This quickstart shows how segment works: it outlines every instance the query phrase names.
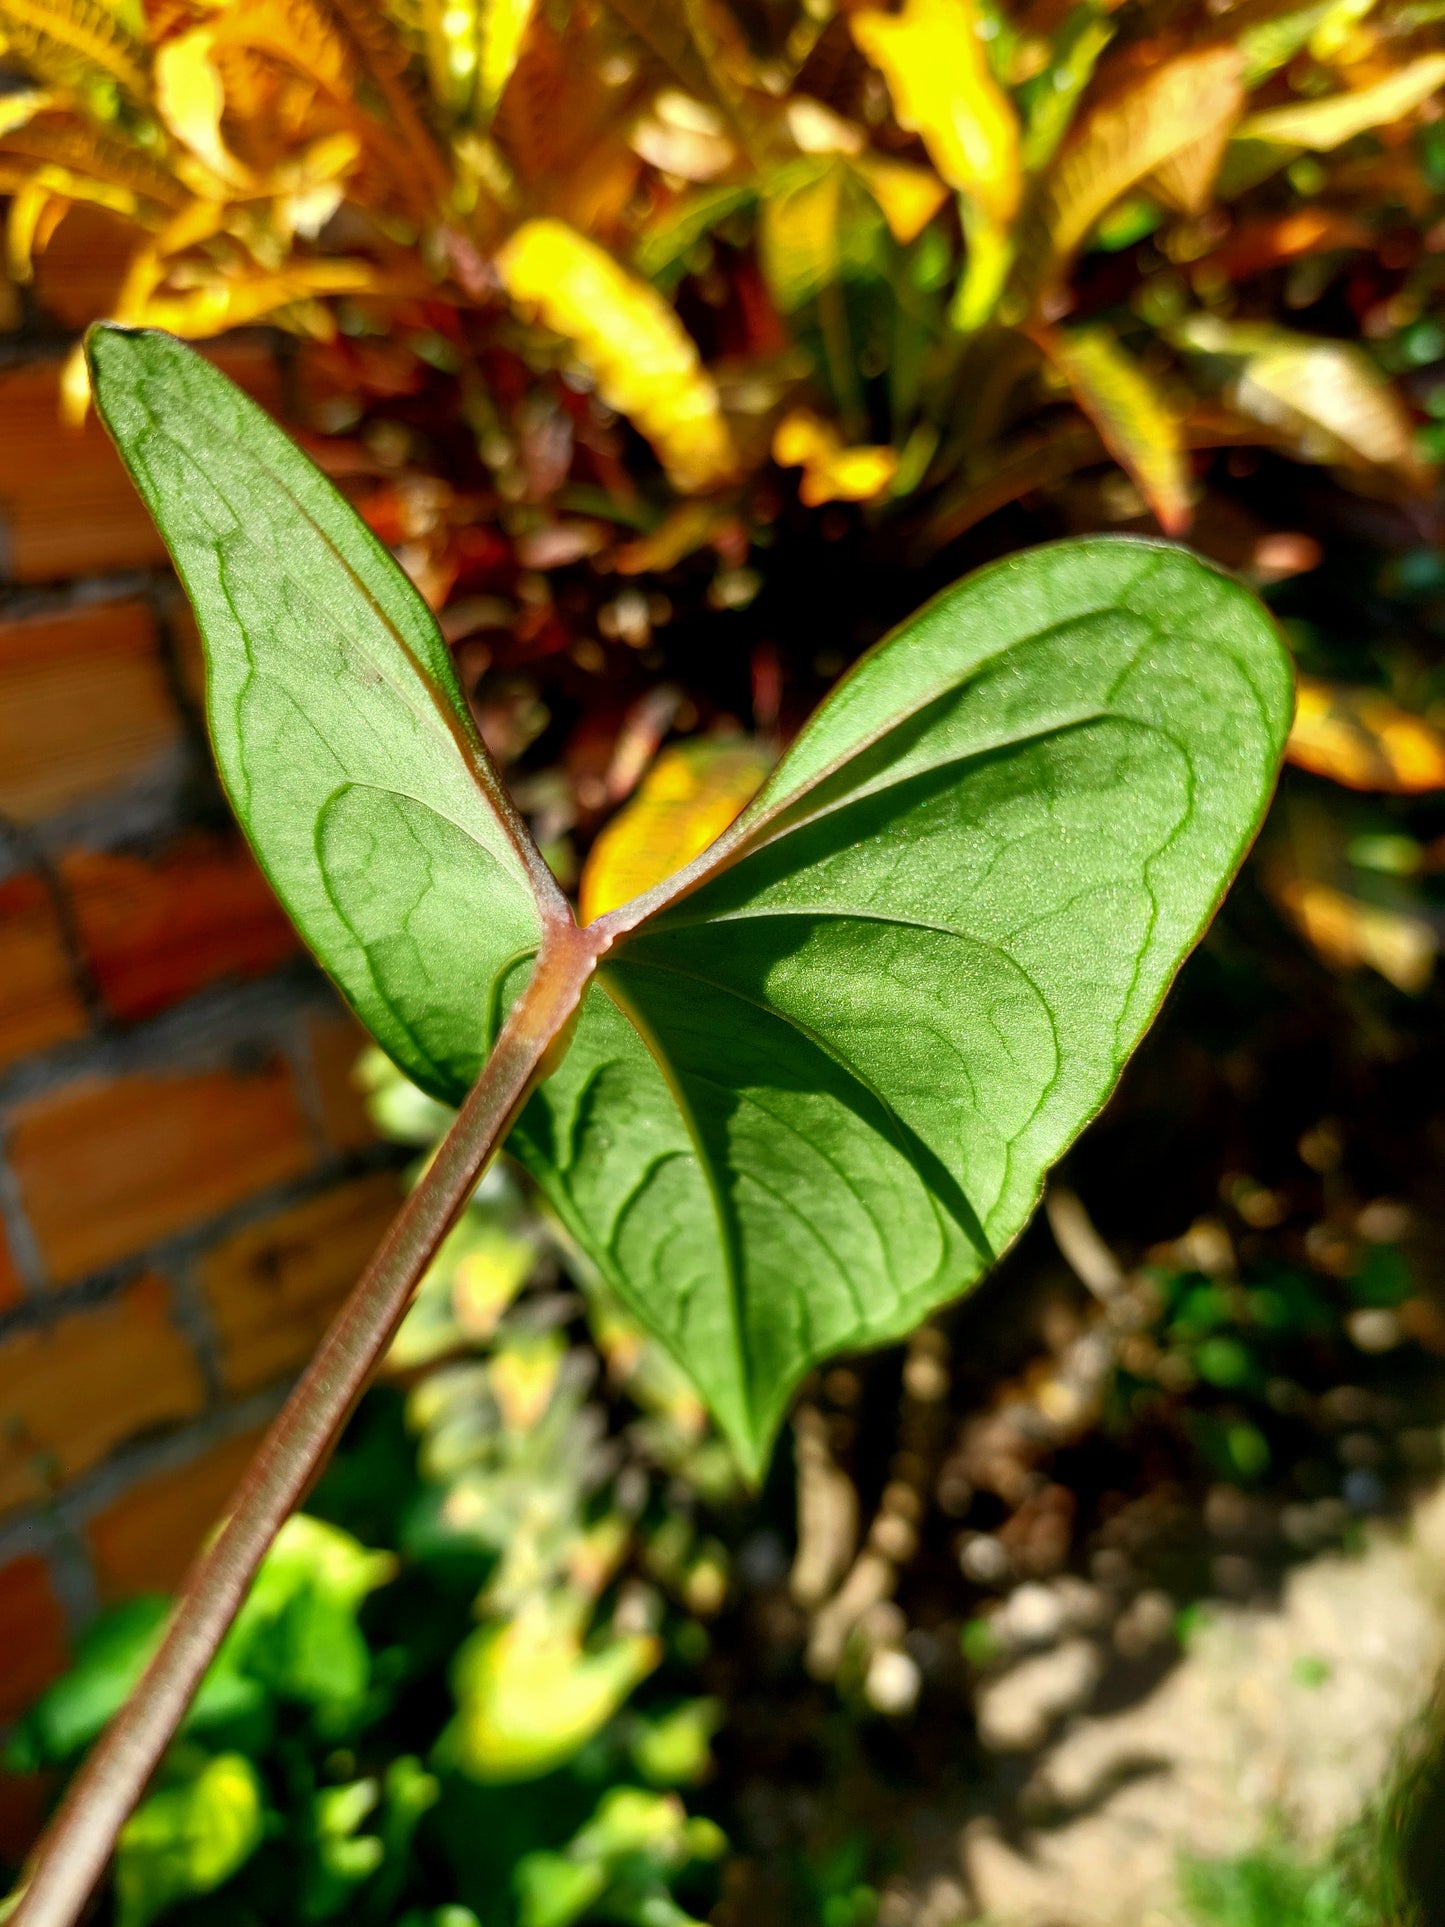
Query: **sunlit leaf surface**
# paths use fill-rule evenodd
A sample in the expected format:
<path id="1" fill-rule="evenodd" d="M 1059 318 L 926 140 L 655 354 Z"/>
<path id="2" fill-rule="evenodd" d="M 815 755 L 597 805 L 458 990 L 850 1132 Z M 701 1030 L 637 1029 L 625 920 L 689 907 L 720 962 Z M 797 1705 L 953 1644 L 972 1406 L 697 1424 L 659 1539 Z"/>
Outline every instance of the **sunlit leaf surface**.
<path id="1" fill-rule="evenodd" d="M 1403 119 L 1445 86 L 1445 52 L 1424 55 L 1373 84 L 1359 89 L 1268 110 L 1250 116 L 1238 130 L 1242 137 L 1327 152 L 1364 132 Z"/>
<path id="2" fill-rule="evenodd" d="M 1188 471 L 1178 416 L 1151 380 L 1105 327 L 1058 330 L 1045 337 L 1046 349 L 1114 457 L 1133 478 L 1162 527 L 1170 534 L 1180 534 L 1189 521 Z"/>
<path id="3" fill-rule="evenodd" d="M 631 418 L 654 445 L 680 489 L 703 489 L 726 478 L 736 468 L 736 457 L 713 382 L 702 366 L 696 349 L 668 304 L 596 245 L 560 222 L 537 219 L 518 229 L 498 255 L 497 268 L 513 300 L 573 344 L 595 376 L 605 401 Z"/>
<path id="4" fill-rule="evenodd" d="M 978 203 L 995 221 L 1007 221 L 1017 208 L 1021 185 L 1017 113 L 992 76 L 972 0 L 909 0 L 896 16 L 869 8 L 850 15 L 854 41 L 886 77 L 900 125 L 920 135 L 943 180 Z"/>

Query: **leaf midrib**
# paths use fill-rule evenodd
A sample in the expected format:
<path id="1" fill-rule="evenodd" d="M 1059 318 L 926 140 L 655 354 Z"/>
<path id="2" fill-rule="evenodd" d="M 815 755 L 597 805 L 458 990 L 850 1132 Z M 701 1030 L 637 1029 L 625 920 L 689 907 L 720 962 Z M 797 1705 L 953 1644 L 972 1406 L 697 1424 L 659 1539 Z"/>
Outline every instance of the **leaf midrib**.
<path id="1" fill-rule="evenodd" d="M 790 1030 L 835 1065 L 890 1121 L 897 1133 L 897 1147 L 924 1180 L 925 1191 L 936 1213 L 941 1204 L 925 1174 L 930 1166 L 944 1175 L 944 1189 L 955 1194 L 963 1210 L 944 1206 L 959 1231 L 975 1248 L 986 1265 L 995 1255 L 983 1223 L 961 1185 L 940 1157 L 898 1113 L 895 1106 L 879 1091 L 869 1078 L 831 1043 L 789 1012 L 762 1003 L 733 986 L 684 967 L 629 952 L 622 959 L 628 967 L 683 978 L 745 1005 Z M 614 995 L 614 999 L 660 1066 L 671 1093 L 679 1090 L 680 1078 L 656 1037 L 650 1037 L 634 1020 L 630 1006 Z M 684 1099 L 678 1103 L 702 1164 L 708 1167 L 708 1182 L 721 1214 L 729 1216 L 711 1166 L 711 1160 Z M 968 941 L 964 933 L 941 932 Z M 605 968 L 597 974 L 606 983 Z M 732 1281 L 736 1291 L 738 1280 L 735 1273 Z M 872 1213 L 864 1206 L 865 1215 L 872 1219 Z"/>

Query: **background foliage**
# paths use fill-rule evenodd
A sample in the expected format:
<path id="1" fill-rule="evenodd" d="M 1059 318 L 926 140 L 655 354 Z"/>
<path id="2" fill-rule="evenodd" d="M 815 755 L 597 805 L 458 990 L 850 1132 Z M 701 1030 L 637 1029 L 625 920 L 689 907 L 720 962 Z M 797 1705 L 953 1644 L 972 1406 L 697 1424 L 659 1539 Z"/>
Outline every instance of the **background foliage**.
<path id="1" fill-rule="evenodd" d="M 261 1921 L 297 1892 L 311 1917 L 543 1926 L 578 1918 L 869 1921 L 909 1802 L 942 1800 L 978 1763 L 963 1741 L 978 1692 L 1026 1648 L 1018 1596 L 1084 1576 L 1140 1668 L 1177 1651 L 1193 1601 L 1269 1583 L 1437 1470 L 1443 1320 L 1433 1287 L 1441 1011 L 1432 978 L 1445 909 L 1445 591 L 1433 466 L 1445 453 L 1445 79 L 1436 0 L 975 6 L 926 0 L 885 8 L 628 0 L 612 5 L 1 0 L 0 172 L 19 289 L 77 202 L 103 209 L 131 239 L 116 315 L 199 338 L 260 321 L 299 338 L 296 398 L 320 458 L 436 607 L 484 731 L 555 865 L 593 913 L 702 848 L 746 800 L 786 736 L 854 653 L 971 563 L 1047 534 L 1164 525 L 1246 575 L 1275 605 L 1302 673 L 1290 772 L 1249 872 L 1119 1099 L 1067 1174 L 1109 1239 L 1101 1251 L 1054 1211 L 1080 1281 L 1064 1278 L 1042 1227 L 969 1311 L 807 1389 L 786 1460 L 757 1510 L 739 1511 L 729 1462 L 655 1354 L 595 1299 L 585 1326 L 565 1250 L 500 1179 L 461 1229 L 407 1329 L 397 1368 L 276 1565 L 128 1850 L 122 1907 Z M 121 1694 L 157 1609 L 127 1608 L 23 1729 L 16 1757 L 66 1764 Z M 1269 1861 L 1195 1882 L 1205 1918 L 1356 1906 L 1343 1875 Z M 510 1652 L 571 1723 L 519 1731 L 493 1690 Z M 375 1064 L 376 1103 L 416 1143 L 443 1119 Z"/>

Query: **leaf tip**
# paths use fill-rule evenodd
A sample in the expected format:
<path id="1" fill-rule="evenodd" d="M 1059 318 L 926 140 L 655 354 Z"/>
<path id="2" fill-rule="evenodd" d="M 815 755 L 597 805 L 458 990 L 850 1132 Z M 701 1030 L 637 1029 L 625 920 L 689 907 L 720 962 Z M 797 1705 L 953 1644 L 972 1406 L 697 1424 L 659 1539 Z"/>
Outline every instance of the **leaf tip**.
<path id="1" fill-rule="evenodd" d="M 83 342 L 85 362 L 89 372 L 91 390 L 104 418 L 106 392 L 122 380 L 135 365 L 141 338 L 156 331 L 131 328 L 111 321 L 96 321 L 87 328 Z"/>

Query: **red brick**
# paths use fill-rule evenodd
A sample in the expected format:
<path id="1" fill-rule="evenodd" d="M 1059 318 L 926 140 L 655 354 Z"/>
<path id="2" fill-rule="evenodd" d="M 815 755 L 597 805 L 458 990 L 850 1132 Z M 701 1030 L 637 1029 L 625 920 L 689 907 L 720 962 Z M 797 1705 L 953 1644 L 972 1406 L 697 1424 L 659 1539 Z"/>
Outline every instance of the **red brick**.
<path id="1" fill-rule="evenodd" d="M 21 1331 L 0 1344 L 0 1511 L 31 1503 L 72 1480 L 130 1438 L 195 1417 L 205 1399 L 201 1374 L 189 1347 L 170 1321 L 166 1290 L 159 1279 L 147 1276 L 104 1305 L 64 1316 L 48 1329 Z"/>
<path id="2" fill-rule="evenodd" d="M 0 1066 L 84 1032 L 87 1016 L 76 986 L 51 895 L 42 879 L 30 873 L 0 883 Z"/>
<path id="3" fill-rule="evenodd" d="M 360 1023 L 343 1012 L 313 1019 L 307 1028 L 322 1110 L 322 1124 L 329 1142 L 339 1150 L 358 1150 L 375 1143 L 378 1135 L 367 1111 L 363 1094 L 354 1074 L 359 1057 L 371 1041 Z"/>
<path id="4" fill-rule="evenodd" d="M 22 583 L 55 580 L 151 564 L 164 558 L 161 540 L 93 411 L 80 431 L 65 427 L 59 416 L 60 360 L 25 364 L 0 372 L 0 512 L 11 579 Z M 213 360 L 273 412 L 279 403 L 279 379 L 271 352 L 260 343 L 233 343 L 208 352 Z"/>
<path id="5" fill-rule="evenodd" d="M 251 1431 L 216 1446 L 181 1468 L 142 1482 L 89 1522 L 85 1531 L 102 1599 L 106 1604 L 145 1592 L 174 1592 L 203 1539 L 225 1510 L 263 1434 Z"/>
<path id="6" fill-rule="evenodd" d="M 8 1309 L 20 1300 L 22 1293 L 21 1281 L 5 1238 L 3 1227 L 0 1227 L 0 1310 Z"/>
<path id="7" fill-rule="evenodd" d="M 68 1663 L 69 1653 L 64 1615 L 52 1587 L 46 1562 L 36 1555 L 24 1555 L 0 1569 L 0 1718 L 10 1718 L 24 1711 Z"/>
<path id="8" fill-rule="evenodd" d="M 133 1021 L 152 1015 L 220 978 L 254 976 L 272 968 L 297 950 L 297 938 L 265 879 L 241 841 L 195 835 L 153 859 L 76 851 L 62 860 L 61 875 L 70 892 L 83 951 L 105 1003 L 116 1017 Z"/>
<path id="9" fill-rule="evenodd" d="M 236 1235 L 209 1253 L 202 1267 L 203 1287 L 222 1346 L 222 1376 L 229 1390 L 240 1393 L 268 1384 L 305 1363 L 338 1305 L 362 1272 L 401 1203 L 396 1177 L 382 1173 L 337 1188 Z"/>
<path id="10" fill-rule="evenodd" d="M 278 1181 L 298 1176 L 311 1165 L 311 1148 L 289 1069 L 277 1060 L 251 1074 L 215 1073 L 85 1080 L 17 1107 L 11 1118 L 10 1161 L 51 1282 L 65 1284 L 204 1219 Z"/>
<path id="11" fill-rule="evenodd" d="M 152 616 L 141 603 L 121 602 L 95 605 L 56 616 L 0 623 L 0 811 L 27 823 L 93 798 L 142 773 L 179 740 L 179 721 L 168 691 Z M 0 382 L 0 417 L 3 421 L 4 389 Z"/>

